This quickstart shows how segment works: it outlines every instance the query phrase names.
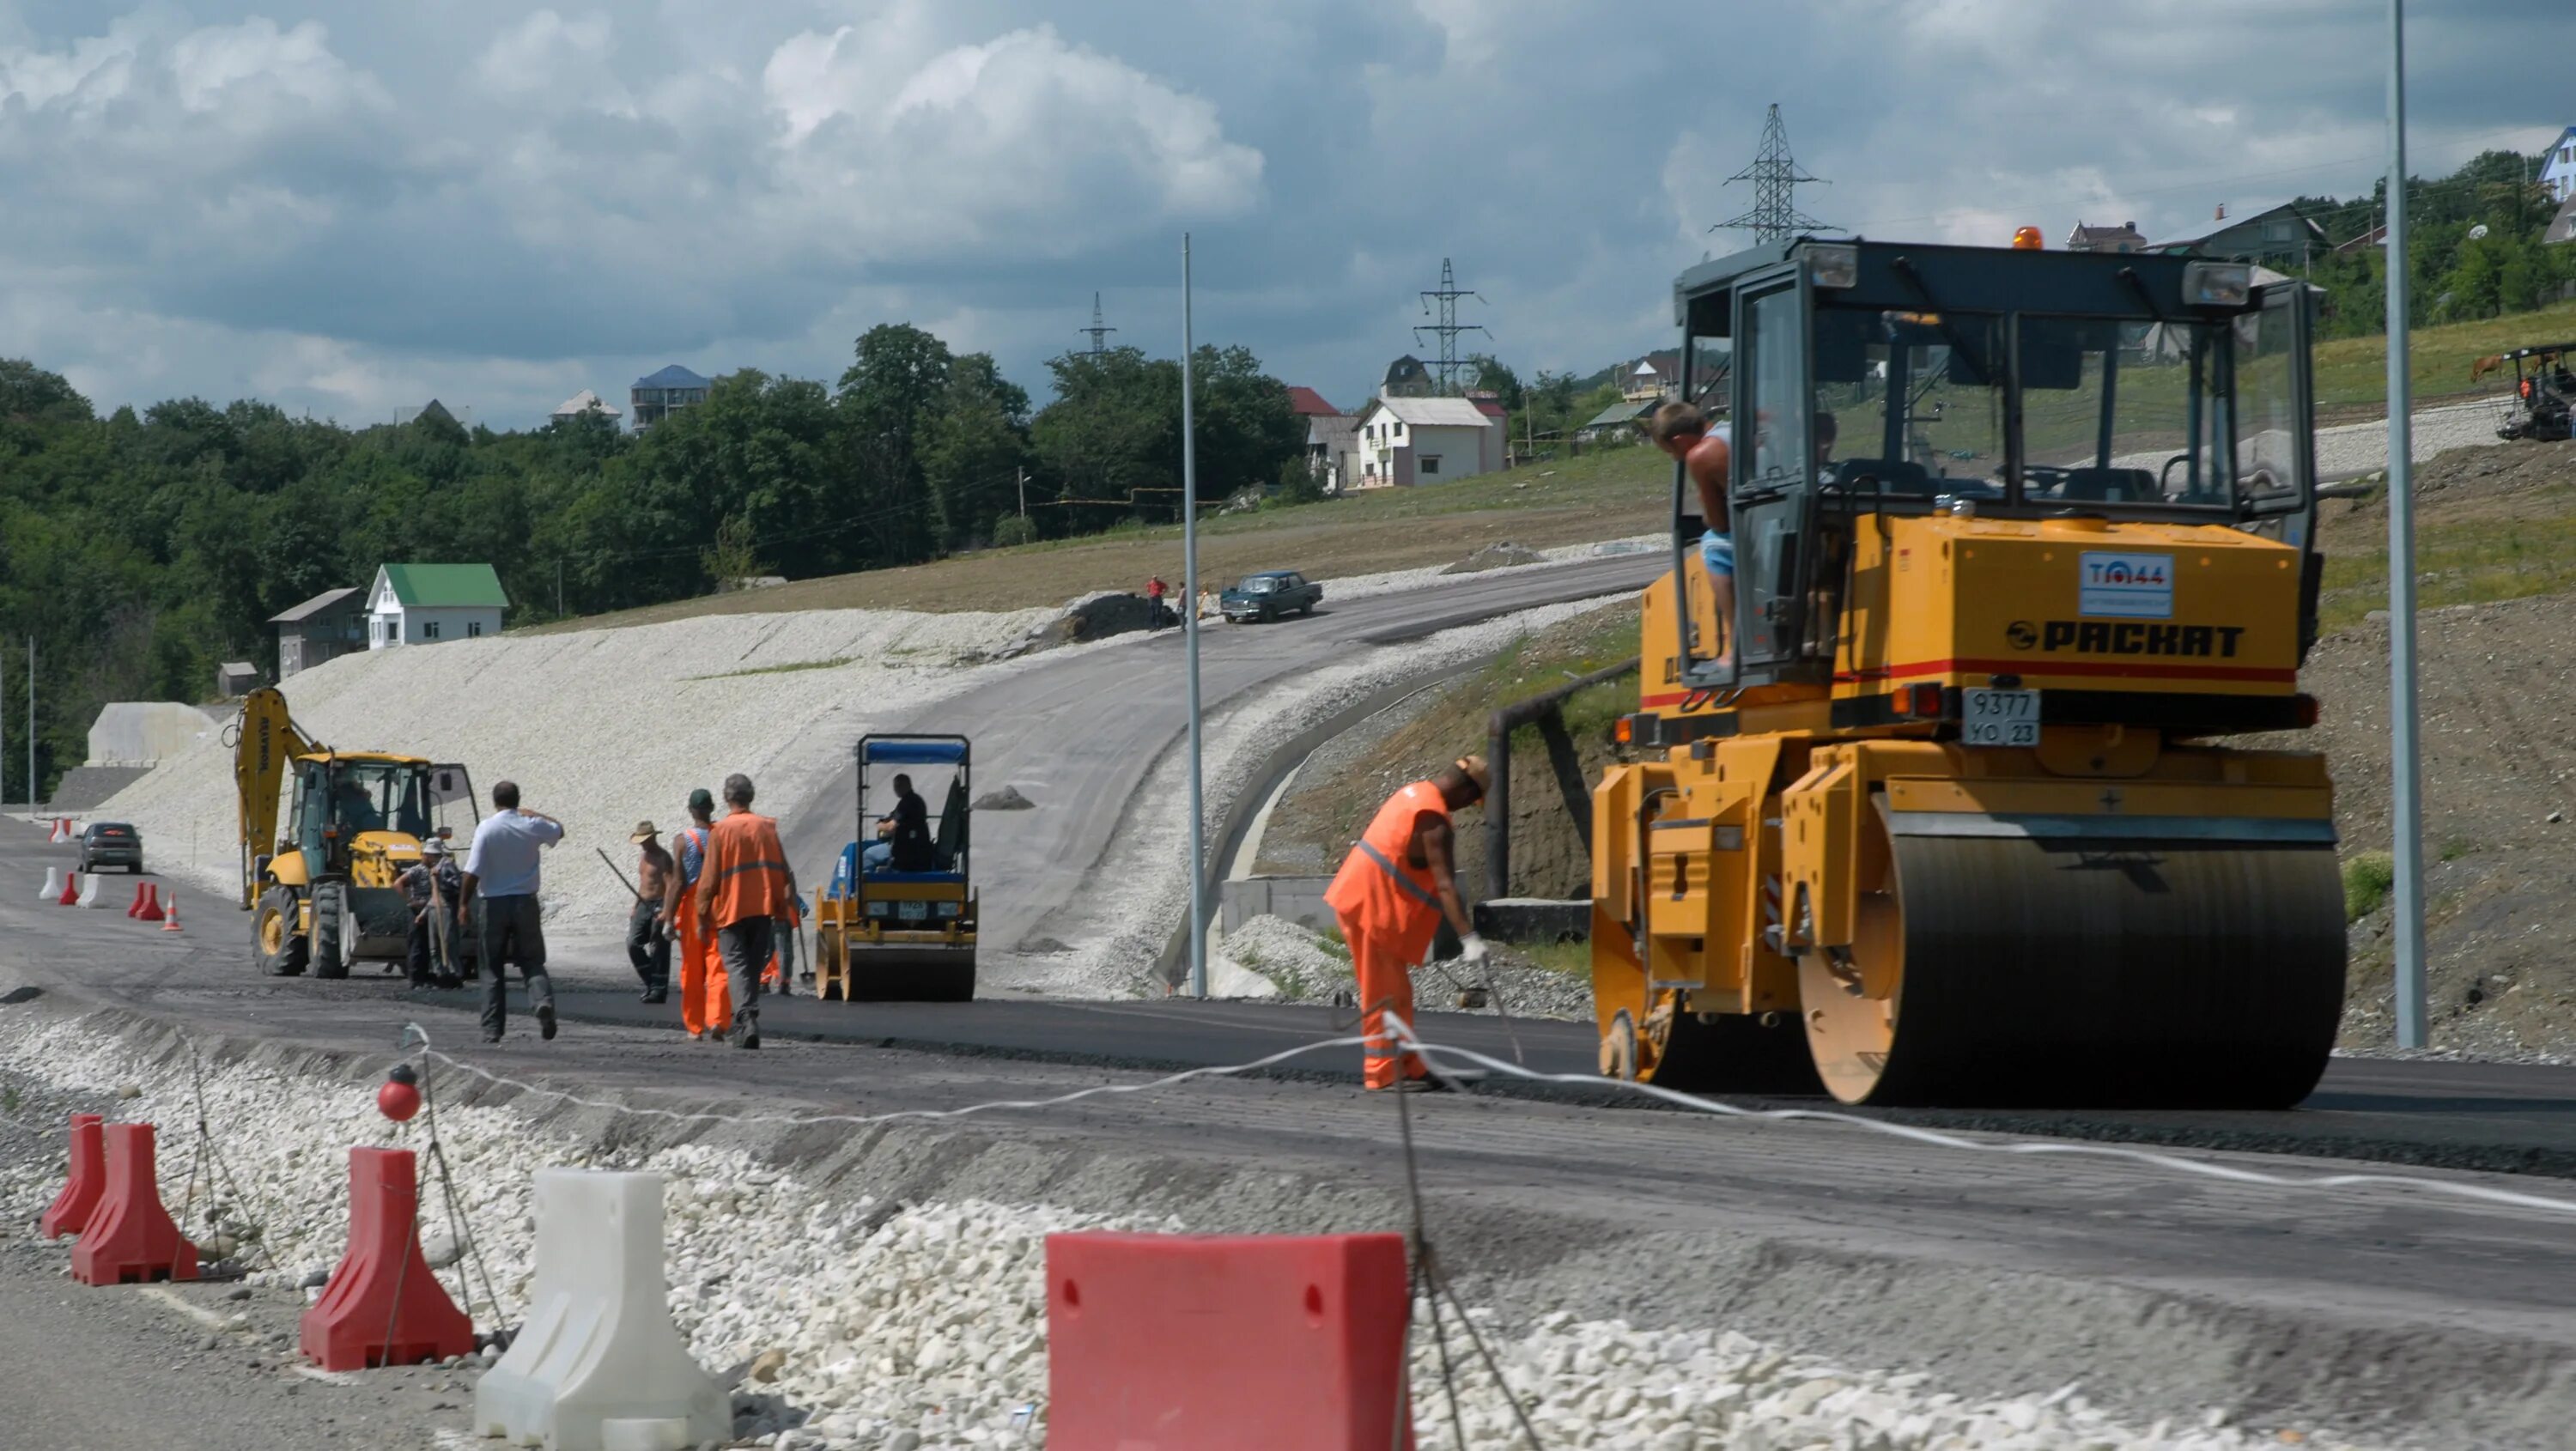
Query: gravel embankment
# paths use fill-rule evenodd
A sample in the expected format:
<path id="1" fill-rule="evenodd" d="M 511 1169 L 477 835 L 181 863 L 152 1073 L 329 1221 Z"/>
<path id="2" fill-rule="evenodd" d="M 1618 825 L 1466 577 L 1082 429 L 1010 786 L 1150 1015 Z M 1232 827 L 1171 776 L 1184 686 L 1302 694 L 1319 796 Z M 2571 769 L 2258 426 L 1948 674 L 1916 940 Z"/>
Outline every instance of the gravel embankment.
<path id="1" fill-rule="evenodd" d="M 521 1315 L 530 1274 L 529 1175 L 545 1165 L 655 1169 L 669 1176 L 666 1241 L 672 1311 L 695 1356 L 710 1369 L 735 1374 L 765 1351 L 784 1352 L 775 1381 L 745 1384 L 737 1398 L 737 1436 L 785 1451 L 846 1447 L 890 1451 L 1045 1444 L 1044 1234 L 1109 1224 L 1168 1229 L 1054 1206 L 971 1202 L 894 1205 L 816 1186 L 740 1152 L 704 1143 L 642 1151 L 616 1122 L 593 1122 L 590 1142 L 535 1128 L 505 1108 L 446 1108 L 439 1129 L 506 1322 Z M 1942 1393 L 1927 1376 L 1849 1367 L 1797 1356 L 1716 1326 L 1651 1328 L 1551 1314 L 1521 1326 L 1476 1308 L 1508 1384 L 1551 1448 L 1971 1448 L 2244 1451 L 2259 1445 L 2341 1443 L 2237 1429 L 2213 1413 L 2137 1428 L 2092 1409 L 2074 1385 L 1988 1402 Z M 345 1147 L 352 1142 L 420 1146 L 426 1120 L 399 1127 L 374 1114 L 365 1088 L 246 1064 L 208 1063 L 202 1072 L 205 1109 L 236 1178 L 256 1187 L 239 1213 L 262 1221 L 285 1266 L 262 1277 L 296 1282 L 333 1261 L 345 1239 Z M 186 1061 L 88 1027 L 29 1014 L 0 1018 L 0 1071 L 21 1130 L 70 1104 L 163 1124 L 162 1193 L 194 1229 L 203 1213 L 185 1202 L 195 1081 Z M 0 1136 L 0 1211 L 22 1223 L 43 1207 L 63 1172 L 58 1133 Z M 1451 1345 L 1466 1446 L 1512 1445 L 1514 1416 L 1465 1344 Z M 1425 1448 L 1456 1448 L 1438 1353 L 1417 1309 L 1412 1392 Z M 445 1272 L 450 1292 L 465 1300 L 458 1272 Z"/>
<path id="2" fill-rule="evenodd" d="M 1211 983 L 1218 995 L 1298 1001 L 1348 1001 L 1356 986 L 1353 966 L 1341 947 L 1287 919 L 1262 914 L 1225 936 L 1210 965 Z M 1420 965 L 1412 973 L 1417 1005 L 1486 1013 L 1507 1012 L 1511 1017 L 1589 1019 L 1593 1014 L 1588 980 L 1513 959 L 1510 949 L 1498 947 L 1484 970 L 1454 960 Z M 1483 990 L 1472 1006 L 1461 997 L 1471 990 Z"/>
<path id="3" fill-rule="evenodd" d="M 836 611 L 800 614 L 719 616 L 623 629 L 471 640 L 353 654 L 290 678 L 283 687 L 297 722 L 332 747 L 409 753 L 466 764 L 486 810 L 492 785 L 505 777 L 521 784 L 525 806 L 563 818 L 574 849 L 549 859 L 545 895 L 549 926 L 606 928 L 623 920 L 627 892 L 589 853 L 604 844 L 623 867 L 633 858 L 625 839 L 639 818 L 669 830 L 685 823 L 684 799 L 691 786 L 718 787 L 728 771 L 749 772 L 769 810 L 792 808 L 845 757 L 851 740 L 874 724 L 894 722 L 983 678 L 975 668 L 1055 614 L 1052 610 L 997 614 Z M 94 814 L 138 824 L 155 870 L 227 897 L 236 889 L 236 807 L 231 748 L 211 738 L 117 794 Z M 984 670 L 1028 668 L 1021 660 Z"/>

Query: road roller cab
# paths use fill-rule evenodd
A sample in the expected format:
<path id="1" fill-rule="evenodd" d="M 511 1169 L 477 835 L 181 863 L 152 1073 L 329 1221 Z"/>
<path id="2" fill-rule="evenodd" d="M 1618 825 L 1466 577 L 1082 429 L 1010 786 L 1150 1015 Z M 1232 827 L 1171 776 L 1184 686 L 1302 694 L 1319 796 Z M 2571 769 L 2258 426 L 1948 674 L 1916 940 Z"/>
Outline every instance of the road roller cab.
<path id="1" fill-rule="evenodd" d="M 967 737 L 952 735 L 869 735 L 857 743 L 857 837 L 843 852 L 830 882 L 816 891 L 817 996 L 848 1001 L 969 1001 L 974 993 L 979 897 L 972 883 L 969 835 L 971 750 Z M 919 822 L 907 824 L 898 809 L 897 776 L 905 777 L 922 803 Z"/>
<path id="2" fill-rule="evenodd" d="M 1717 619 L 1691 481 L 1676 469 L 1674 569 L 1645 596 L 1640 709 L 1618 725 L 1634 759 L 1607 772 L 1594 799 L 1594 977 L 1605 1073 L 1727 1091 L 1830 1091 L 1849 1102 L 2102 1102 L 2286 1106 L 2305 1096 L 2323 1066 L 2340 1011 L 2345 948 L 2330 785 L 2321 756 L 2215 743 L 2314 723 L 2295 676 L 2316 628 L 2307 287 L 2196 258 L 1799 240 L 1700 266 L 1677 284 L 1686 393 L 1732 422 L 1726 495 L 1737 570 L 1733 619 Z"/>

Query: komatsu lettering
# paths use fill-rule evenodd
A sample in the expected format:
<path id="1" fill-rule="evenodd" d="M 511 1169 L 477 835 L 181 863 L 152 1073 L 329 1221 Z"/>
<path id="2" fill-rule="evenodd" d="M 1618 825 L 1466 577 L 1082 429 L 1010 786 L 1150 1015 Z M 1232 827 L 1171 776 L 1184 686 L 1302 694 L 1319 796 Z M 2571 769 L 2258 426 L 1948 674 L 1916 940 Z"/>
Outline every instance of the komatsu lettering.
<path id="1" fill-rule="evenodd" d="M 2040 647 L 2043 652 L 2069 651 L 2095 654 L 2235 658 L 2245 627 L 2164 624 L 2139 621 L 2049 620 L 2042 625 Z"/>

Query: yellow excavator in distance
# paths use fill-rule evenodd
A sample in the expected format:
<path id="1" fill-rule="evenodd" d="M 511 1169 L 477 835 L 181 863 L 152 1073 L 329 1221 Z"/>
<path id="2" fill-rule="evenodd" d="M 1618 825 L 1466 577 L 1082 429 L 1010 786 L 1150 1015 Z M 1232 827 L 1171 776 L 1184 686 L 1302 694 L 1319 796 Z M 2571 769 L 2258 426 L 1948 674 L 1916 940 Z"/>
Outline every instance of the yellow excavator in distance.
<path id="1" fill-rule="evenodd" d="M 2296 674 L 2316 634 L 2310 287 L 2208 259 L 1798 238 L 1699 266 L 1676 283 L 1685 384 L 1725 350 L 1734 588 L 1732 618 L 1718 618 L 1696 489 L 1676 466 L 1673 570 L 1644 597 L 1640 709 L 1615 727 L 1634 759 L 1609 769 L 1594 792 L 1593 977 L 1603 1072 L 1678 1087 L 1753 1093 L 1829 1092 L 1850 1103 L 2285 1108 L 2310 1093 L 2337 1034 L 2347 964 L 2332 788 L 2322 755 L 2244 747 L 2227 738 L 2314 725 Z"/>
<path id="2" fill-rule="evenodd" d="M 341 752 L 316 742 L 293 721 L 280 691 L 263 687 L 246 697 L 233 735 L 241 860 L 240 907 L 254 912 L 253 946 L 257 965 L 268 975 L 345 978 L 356 959 L 400 959 L 405 953 L 411 911 L 394 880 L 418 860 L 425 840 L 469 837 L 480 813 L 464 766 L 378 752 Z M 284 832 L 279 827 L 282 789 L 288 794 Z"/>

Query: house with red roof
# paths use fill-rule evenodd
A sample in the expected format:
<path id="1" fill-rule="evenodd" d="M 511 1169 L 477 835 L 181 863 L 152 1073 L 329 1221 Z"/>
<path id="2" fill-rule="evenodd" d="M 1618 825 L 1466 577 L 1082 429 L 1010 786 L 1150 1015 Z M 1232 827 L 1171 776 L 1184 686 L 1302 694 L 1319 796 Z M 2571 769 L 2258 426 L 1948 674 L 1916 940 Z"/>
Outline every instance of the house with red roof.
<path id="1" fill-rule="evenodd" d="M 1343 485 L 1346 458 L 1356 446 L 1358 419 L 1337 409 L 1312 388 L 1291 385 L 1288 390 L 1292 408 L 1307 425 L 1306 455 L 1311 465 L 1324 473 L 1326 490 L 1338 493 Z"/>

